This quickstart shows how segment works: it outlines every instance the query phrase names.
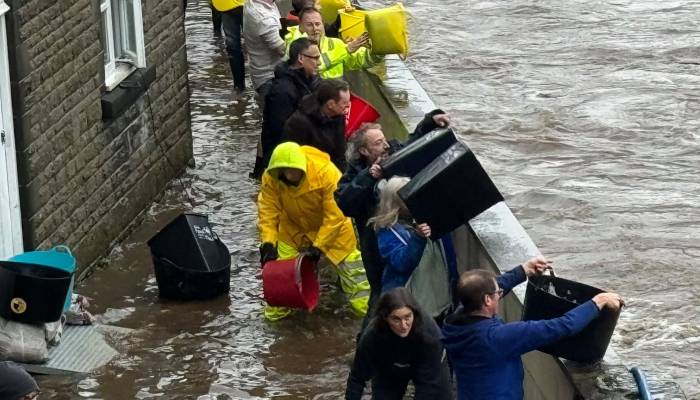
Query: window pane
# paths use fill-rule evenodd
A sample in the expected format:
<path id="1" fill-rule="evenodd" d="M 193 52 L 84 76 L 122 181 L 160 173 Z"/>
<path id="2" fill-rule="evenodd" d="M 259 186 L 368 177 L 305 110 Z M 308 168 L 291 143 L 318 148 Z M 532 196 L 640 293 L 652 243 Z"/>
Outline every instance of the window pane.
<path id="1" fill-rule="evenodd" d="M 106 29 L 108 28 L 107 13 L 103 11 L 101 14 L 101 22 L 100 20 L 101 27 L 101 31 L 102 41 L 104 48 L 104 63 L 107 64 L 112 61 L 111 56 L 109 49 L 109 45 L 108 38 L 111 35 L 107 35 Z"/>
<path id="2" fill-rule="evenodd" d="M 135 5 L 133 0 L 119 0 L 119 9 L 118 13 L 119 23 L 119 35 L 118 44 L 119 42 L 118 58 L 125 59 L 129 59 L 135 63 L 138 61 L 137 51 L 136 30 L 134 9 Z"/>

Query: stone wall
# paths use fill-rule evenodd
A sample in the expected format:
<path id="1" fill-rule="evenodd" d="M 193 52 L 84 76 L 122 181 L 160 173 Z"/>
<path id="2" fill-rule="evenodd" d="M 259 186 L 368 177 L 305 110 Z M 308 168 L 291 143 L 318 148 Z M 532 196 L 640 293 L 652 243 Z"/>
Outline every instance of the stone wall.
<path id="1" fill-rule="evenodd" d="M 189 119 L 189 102 L 183 9 L 181 0 L 142 1 L 147 67 L 156 67 L 156 77 L 146 92 L 119 117 L 103 121 L 101 103 L 104 82 L 103 47 L 101 42 L 99 0 L 11 0 L 8 31 L 14 115 L 15 121 L 25 249 L 44 248 L 59 244 L 70 245 L 78 259 L 80 268 L 84 268 L 108 250 L 110 244 L 192 159 L 192 144 Z"/>

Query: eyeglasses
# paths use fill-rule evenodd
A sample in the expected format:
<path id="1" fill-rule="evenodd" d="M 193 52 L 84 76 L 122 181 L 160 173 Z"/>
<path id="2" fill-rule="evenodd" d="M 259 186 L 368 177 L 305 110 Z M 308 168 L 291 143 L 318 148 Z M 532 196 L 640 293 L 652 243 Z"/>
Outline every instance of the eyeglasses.
<path id="1" fill-rule="evenodd" d="M 497 295 L 499 299 L 503 297 L 504 291 L 503 289 L 499 288 L 498 290 L 492 293 L 488 293 L 491 295 Z"/>
<path id="2" fill-rule="evenodd" d="M 312 59 L 316 61 L 319 61 L 321 59 L 321 55 L 309 55 L 302 53 L 300 54 L 303 56 Z"/>

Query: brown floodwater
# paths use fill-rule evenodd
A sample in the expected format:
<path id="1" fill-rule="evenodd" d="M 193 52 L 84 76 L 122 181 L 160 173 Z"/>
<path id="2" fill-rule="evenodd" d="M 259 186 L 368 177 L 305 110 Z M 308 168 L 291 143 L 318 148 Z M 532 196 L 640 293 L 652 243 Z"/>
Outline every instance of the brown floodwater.
<path id="1" fill-rule="evenodd" d="M 590 1 L 480 1 L 438 0 L 406 2 L 413 15 L 409 67 L 440 107 L 448 111 L 505 196 L 511 208 L 544 254 L 553 259 L 560 275 L 623 293 L 629 305 L 623 313 L 612 344 L 629 365 L 639 365 L 652 376 L 673 377 L 690 398 L 700 399 L 700 342 L 698 282 L 700 190 L 698 145 L 700 122 L 700 93 L 699 2 L 642 0 Z M 131 335 L 109 338 L 120 354 L 111 364 L 86 377 L 40 378 L 47 399 L 337 399 L 342 395 L 359 325 L 332 284 L 326 284 L 318 311 L 273 324 L 263 321 L 255 222 L 257 184 L 246 177 L 253 163 L 260 116 L 250 91 L 235 97 L 222 40 L 212 36 L 207 3 L 189 4 L 186 21 L 195 163 L 149 210 L 142 225 L 106 258 L 107 268 L 99 270 L 76 289 L 94 299 L 92 309 L 102 322 L 133 329 Z M 233 253 L 230 296 L 206 302 L 181 303 L 159 300 L 146 241 L 171 218 L 188 209 L 208 214 L 215 230 Z"/>

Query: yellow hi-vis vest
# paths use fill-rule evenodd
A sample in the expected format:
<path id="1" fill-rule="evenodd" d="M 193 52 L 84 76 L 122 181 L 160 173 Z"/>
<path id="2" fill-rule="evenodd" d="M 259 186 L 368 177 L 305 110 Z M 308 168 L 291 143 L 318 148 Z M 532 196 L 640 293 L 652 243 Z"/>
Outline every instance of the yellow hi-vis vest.
<path id="1" fill-rule="evenodd" d="M 215 9 L 221 12 L 225 12 L 240 6 L 243 6 L 245 0 L 211 0 L 211 3 Z"/>
<path id="2" fill-rule="evenodd" d="M 381 59 L 373 56 L 367 48 L 363 47 L 350 54 L 347 49 L 347 45 L 340 39 L 323 36 L 320 41 L 319 48 L 321 55 L 321 62 L 319 66 L 319 74 L 321 78 L 328 79 L 343 78 L 344 68 L 351 70 L 357 70 L 370 67 Z M 285 36 L 285 41 L 288 55 L 290 43 L 299 38 L 307 36 L 305 33 L 300 32 L 297 26 L 289 28 L 288 32 Z"/>

